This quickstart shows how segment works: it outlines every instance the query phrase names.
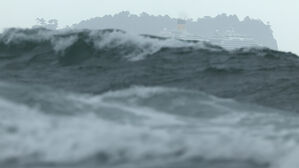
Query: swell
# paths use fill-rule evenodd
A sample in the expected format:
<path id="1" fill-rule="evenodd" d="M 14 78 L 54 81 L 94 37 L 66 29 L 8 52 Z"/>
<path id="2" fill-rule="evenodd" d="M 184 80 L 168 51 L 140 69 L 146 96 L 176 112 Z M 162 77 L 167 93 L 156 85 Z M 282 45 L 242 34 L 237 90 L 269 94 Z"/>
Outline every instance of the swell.
<path id="1" fill-rule="evenodd" d="M 95 61 L 98 63 L 106 62 L 112 64 L 116 62 L 124 62 L 130 60 L 141 60 L 147 56 L 151 59 L 153 58 L 159 61 L 167 60 L 173 63 L 183 60 L 189 62 L 198 61 L 196 60 L 205 61 L 202 65 L 206 65 L 208 71 L 213 69 L 216 71 L 224 71 L 233 69 L 246 70 L 258 69 L 263 70 L 271 70 L 281 66 L 288 67 L 292 66 L 291 62 L 298 62 L 297 58 L 294 54 L 280 52 L 264 48 L 240 49 L 232 51 L 227 51 L 220 47 L 205 43 L 193 41 L 172 40 L 165 38 L 161 38 L 149 35 L 134 36 L 120 30 L 112 29 L 93 31 L 88 30 L 74 31 L 53 31 L 45 29 L 9 29 L 0 35 L 0 59 L 6 59 L 13 60 L 28 57 L 23 63 L 41 63 L 40 61 L 44 59 L 46 64 L 57 62 L 62 66 L 81 65 L 87 61 L 91 64 Z M 224 67 L 226 62 L 231 63 L 233 67 Z M 245 63 L 250 63 L 247 67 Z M 139 58 L 133 58 L 143 55 Z M 53 57 L 50 59 L 46 58 Z"/>
<path id="2" fill-rule="evenodd" d="M 299 60 L 297 56 L 291 53 L 280 52 L 264 48 L 245 48 L 232 51 L 225 50 L 220 47 L 198 42 L 191 42 L 172 39 L 166 39 L 143 35 L 139 36 L 131 35 L 119 30 L 105 30 L 91 31 L 87 30 L 58 32 L 41 29 L 9 29 L 0 36 L 0 76 L 2 80 L 28 84 L 41 84 L 46 86 L 80 92 L 96 94 L 112 90 L 118 90 L 136 85 L 149 86 L 168 86 L 203 91 L 221 97 L 234 99 L 290 111 L 299 111 L 298 96 L 299 86 Z"/>
<path id="3" fill-rule="evenodd" d="M 120 30 L 111 29 L 95 31 L 81 30 L 83 31 L 75 31 L 57 32 L 44 29 L 30 29 L 26 30 L 20 29 L 9 29 L 0 36 L 0 50 L 1 52 L 0 59 L 20 59 L 20 57 L 30 57 L 29 62 L 34 63 L 47 58 L 48 57 L 54 57 L 53 61 L 57 61 L 61 66 L 68 66 L 82 64 L 86 61 L 93 59 L 97 59 L 97 62 L 106 61 L 110 61 L 109 63 L 122 60 L 126 58 L 130 60 L 137 60 L 142 59 L 143 56 L 155 53 L 157 51 L 163 46 L 167 46 L 168 39 L 145 35 L 135 36 L 130 35 Z M 186 43 L 173 40 L 175 44 L 168 46 L 185 46 Z"/>

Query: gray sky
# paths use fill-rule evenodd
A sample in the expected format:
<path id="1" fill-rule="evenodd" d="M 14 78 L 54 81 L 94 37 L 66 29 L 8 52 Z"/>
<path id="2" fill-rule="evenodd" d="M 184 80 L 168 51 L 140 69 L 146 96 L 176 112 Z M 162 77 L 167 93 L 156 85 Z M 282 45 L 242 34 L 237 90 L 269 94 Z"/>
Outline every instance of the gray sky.
<path id="1" fill-rule="evenodd" d="M 245 16 L 249 16 L 253 18 L 258 18 L 265 22 L 270 22 L 274 31 L 274 35 L 278 42 L 280 50 L 291 51 L 299 54 L 299 0 L 0 0 L 0 29 L 11 27 L 29 27 L 36 23 L 35 20 L 38 16 L 47 19 L 58 19 L 61 26 L 70 25 L 91 17 L 102 16 L 106 14 L 113 14 L 125 10 L 138 14 L 144 11 L 151 14 L 167 14 L 172 17 L 185 17 L 194 18 L 206 16 L 215 16 L 222 13 L 233 14 L 237 14 L 242 20 Z"/>

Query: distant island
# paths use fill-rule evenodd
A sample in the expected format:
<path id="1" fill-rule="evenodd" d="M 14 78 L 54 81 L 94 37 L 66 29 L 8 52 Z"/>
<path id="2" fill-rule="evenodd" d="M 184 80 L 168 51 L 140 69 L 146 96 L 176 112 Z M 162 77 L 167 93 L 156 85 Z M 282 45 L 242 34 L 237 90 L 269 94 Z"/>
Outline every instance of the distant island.
<path id="1" fill-rule="evenodd" d="M 113 15 L 106 15 L 102 17 L 97 17 L 82 21 L 69 27 L 72 29 L 105 29 L 109 28 L 116 29 L 120 29 L 131 33 L 155 35 L 160 36 L 171 36 L 179 33 L 181 38 L 184 31 L 183 38 L 200 39 L 219 45 L 230 47 L 236 45 L 233 43 L 238 43 L 237 47 L 249 45 L 254 45 L 264 47 L 266 47 L 277 50 L 278 46 L 277 42 L 273 36 L 273 32 L 270 25 L 264 23 L 260 20 L 254 19 L 247 17 L 243 20 L 241 20 L 235 15 L 222 14 L 215 17 L 211 17 L 207 16 L 196 20 L 188 19 L 182 19 L 172 18 L 166 15 L 164 16 L 156 16 L 145 13 L 138 15 L 132 14 L 126 11 Z M 56 21 L 50 19 L 48 27 L 53 27 L 53 23 L 57 26 Z M 43 26 L 47 27 L 44 20 L 39 19 Z"/>
<path id="2" fill-rule="evenodd" d="M 240 20 L 236 15 L 230 15 L 222 14 L 215 17 L 208 17 L 200 18 L 196 20 L 188 19 L 184 19 L 185 28 L 190 34 L 194 34 L 209 39 L 220 34 L 226 34 L 229 32 L 234 31 L 235 34 L 246 36 L 253 39 L 262 46 L 268 47 L 272 49 L 278 49 L 277 42 L 273 36 L 273 32 L 270 25 L 264 23 L 260 20 L 252 19 L 247 16 L 244 20 Z M 144 34 L 161 35 L 161 32 L 166 31 L 164 30 L 172 31 L 177 28 L 178 24 L 178 19 L 172 18 L 168 16 L 156 16 L 145 13 L 138 15 L 132 14 L 126 11 L 113 15 L 106 15 L 102 17 L 97 17 L 82 21 L 80 23 L 72 25 L 71 28 L 80 29 L 96 29 L 115 28 L 124 30 L 128 32 L 132 32 L 140 34 Z"/>

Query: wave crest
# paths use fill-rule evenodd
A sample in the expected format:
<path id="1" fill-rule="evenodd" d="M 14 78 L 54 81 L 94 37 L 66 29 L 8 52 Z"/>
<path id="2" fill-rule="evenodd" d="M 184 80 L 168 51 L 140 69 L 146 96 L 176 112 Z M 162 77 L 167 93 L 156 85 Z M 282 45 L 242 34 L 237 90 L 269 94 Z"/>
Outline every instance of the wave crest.
<path id="1" fill-rule="evenodd" d="M 122 59 L 126 58 L 133 61 L 142 59 L 147 55 L 151 55 L 158 51 L 163 47 L 174 47 L 193 46 L 193 44 L 173 39 L 163 39 L 145 35 L 143 36 L 130 35 L 123 31 L 111 29 L 94 31 L 85 30 L 69 31 L 53 31 L 45 29 L 7 29 L 0 37 L 0 46 L 2 59 L 4 57 L 13 57 L 20 56 L 33 51 L 43 49 L 60 58 L 61 63 L 65 65 L 69 65 L 81 63 L 93 57 L 111 57 L 118 57 L 118 59 Z"/>

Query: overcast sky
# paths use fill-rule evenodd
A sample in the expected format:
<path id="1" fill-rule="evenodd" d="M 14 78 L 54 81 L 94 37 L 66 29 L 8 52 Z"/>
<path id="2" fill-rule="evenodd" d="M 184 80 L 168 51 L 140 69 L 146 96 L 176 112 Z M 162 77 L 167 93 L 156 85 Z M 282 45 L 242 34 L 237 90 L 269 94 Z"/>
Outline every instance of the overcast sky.
<path id="1" fill-rule="evenodd" d="M 41 17 L 47 19 L 55 19 L 59 20 L 61 26 L 70 25 L 91 17 L 102 16 L 106 14 L 113 14 L 122 11 L 127 10 L 133 13 L 138 14 L 144 12 L 157 15 L 160 14 L 164 15 L 166 14 L 172 17 L 183 17 L 196 18 L 206 16 L 215 16 L 222 13 L 233 14 L 237 15 L 242 19 L 246 16 L 260 19 L 265 22 L 270 22 L 274 31 L 274 35 L 278 42 L 280 50 L 296 52 L 299 55 L 299 0 L 0 0 L 0 29 L 11 27 L 30 27 L 34 24 L 37 17 Z"/>

